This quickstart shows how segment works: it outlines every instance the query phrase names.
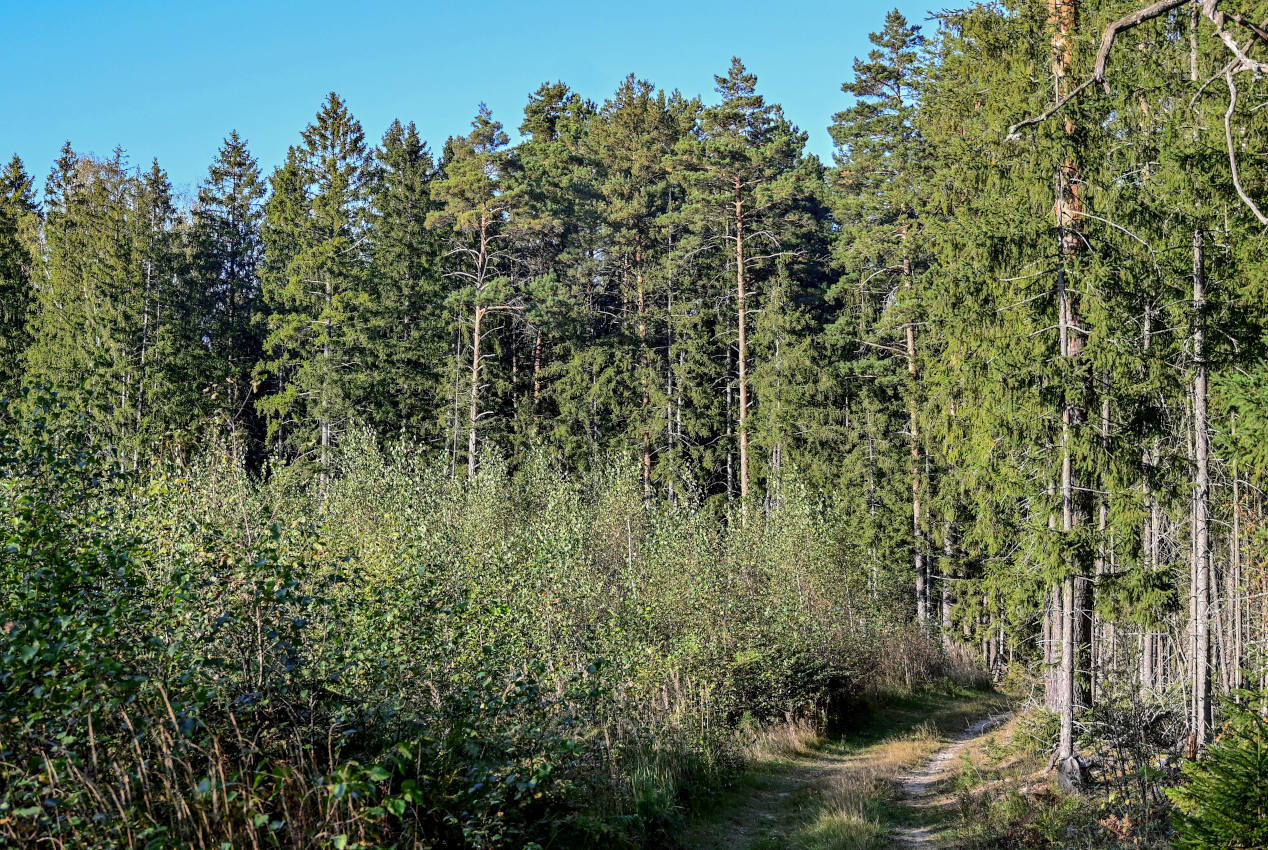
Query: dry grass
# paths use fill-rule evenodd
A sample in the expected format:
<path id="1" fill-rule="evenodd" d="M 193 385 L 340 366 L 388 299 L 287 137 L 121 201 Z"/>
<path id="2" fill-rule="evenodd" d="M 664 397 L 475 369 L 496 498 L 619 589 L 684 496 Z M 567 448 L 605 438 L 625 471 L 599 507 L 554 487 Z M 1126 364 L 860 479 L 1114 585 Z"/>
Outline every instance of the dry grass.
<path id="1" fill-rule="evenodd" d="M 845 740 L 827 740 L 806 722 L 778 724 L 752 731 L 744 746 L 751 767 L 747 780 L 720 802 L 716 810 L 689 825 L 682 837 L 683 846 L 703 850 L 876 850 L 889 846 L 901 775 L 924 762 L 944 744 L 947 736 L 961 733 L 971 721 L 1004 710 L 1008 702 L 998 693 L 928 690 L 879 698 L 870 717 Z"/>
<path id="2" fill-rule="evenodd" d="M 793 721 L 765 726 L 756 731 L 744 746 L 745 756 L 754 763 L 761 763 L 774 760 L 784 760 L 807 756 L 823 745 L 824 739 L 817 729 L 807 720 L 799 719 Z"/>
<path id="3" fill-rule="evenodd" d="M 888 738 L 851 756 L 842 769 L 835 771 L 820 785 L 817 802 L 818 811 L 815 817 L 794 835 L 794 846 L 802 850 L 867 850 L 884 846 L 888 835 L 883 811 L 896 797 L 896 784 L 900 775 L 926 759 L 942 745 L 943 740 L 932 723 L 923 722 L 905 734 Z"/>

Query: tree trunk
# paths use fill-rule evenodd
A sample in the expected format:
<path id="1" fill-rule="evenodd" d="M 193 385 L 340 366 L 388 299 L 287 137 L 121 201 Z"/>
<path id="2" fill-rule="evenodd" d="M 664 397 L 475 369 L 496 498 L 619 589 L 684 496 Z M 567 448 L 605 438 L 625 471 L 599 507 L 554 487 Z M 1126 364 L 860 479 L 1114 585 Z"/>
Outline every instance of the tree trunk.
<path id="1" fill-rule="evenodd" d="M 911 385 L 908 392 L 908 410 L 911 445 L 911 480 L 913 532 L 913 559 L 914 563 L 917 618 L 922 625 L 927 624 L 930 616 L 930 585 L 926 542 L 922 522 L 922 484 L 923 462 L 921 448 L 917 406 L 915 396 L 915 384 L 917 372 L 916 355 L 916 334 L 914 317 L 910 317 L 905 329 L 906 345 L 906 363 Z M 905 256 L 902 261 L 905 288 L 910 292 L 913 288 L 911 261 Z"/>
<path id="2" fill-rule="evenodd" d="M 1235 456 L 1231 462 L 1232 492 L 1232 522 L 1229 541 L 1229 557 L 1230 563 L 1228 600 L 1233 609 L 1232 624 L 1232 688 L 1236 690 L 1242 687 L 1243 624 L 1241 561 L 1241 494 L 1238 463 Z M 1230 431 L 1234 436 L 1236 432 L 1236 414 L 1230 416 Z"/>
<path id="3" fill-rule="evenodd" d="M 650 401 L 650 357 L 647 344 L 646 303 L 641 251 L 636 248 L 635 257 L 637 288 L 638 331 L 640 340 L 642 376 L 641 414 L 643 419 L 642 440 L 642 461 L 643 495 L 645 507 L 651 508 L 651 483 L 652 457 L 650 437 L 649 409 Z"/>
<path id="4" fill-rule="evenodd" d="M 480 412 L 481 344 L 485 307 L 477 306 L 474 313 L 472 347 L 470 400 L 468 430 L 468 482 L 474 481 L 477 466 L 477 424 Z"/>
<path id="5" fill-rule="evenodd" d="M 1205 355 L 1204 315 L 1205 307 L 1205 274 L 1204 237 L 1201 230 L 1195 230 L 1193 240 L 1193 326 L 1192 339 L 1194 364 L 1193 385 L 1194 455 L 1195 465 L 1193 535 L 1193 656 L 1191 663 L 1193 674 L 1193 702 L 1192 729 L 1198 748 L 1204 746 L 1210 719 L 1210 634 L 1209 629 L 1210 581 L 1209 444 L 1207 406 L 1207 367 Z"/>
<path id="6" fill-rule="evenodd" d="M 1082 349 L 1081 331 L 1078 327 L 1073 300 L 1066 279 L 1066 258 L 1079 250 L 1078 220 L 1082 212 L 1079 166 L 1072 156 L 1057 171 L 1054 211 L 1058 233 L 1058 262 L 1057 283 L 1061 357 L 1076 358 Z M 1082 569 L 1079 563 L 1068 563 L 1061 597 L 1062 662 L 1060 676 L 1060 739 L 1058 757 L 1063 767 L 1075 762 L 1073 719 L 1076 702 L 1076 608 L 1079 604 L 1076 591 L 1076 574 Z M 1051 19 L 1054 26 L 1052 41 L 1052 67 L 1054 75 L 1054 98 L 1058 101 L 1063 97 L 1073 62 L 1073 33 L 1077 16 L 1077 0 L 1050 0 Z M 1076 480 L 1073 460 L 1072 431 L 1082 420 L 1082 411 L 1067 397 L 1063 403 L 1061 435 L 1061 489 L 1063 538 L 1072 538 L 1080 519 L 1075 503 Z M 1075 127 L 1067 112 L 1064 129 L 1068 137 L 1073 135 Z"/>
<path id="7" fill-rule="evenodd" d="M 746 519 L 749 488 L 749 466 L 747 418 L 748 404 L 747 375 L 747 321 L 744 248 L 744 230 L 745 224 L 742 198 L 739 194 L 741 188 L 737 177 L 736 186 L 735 215 L 737 316 L 738 324 L 738 431 L 739 453 L 739 476 L 742 522 Z"/>

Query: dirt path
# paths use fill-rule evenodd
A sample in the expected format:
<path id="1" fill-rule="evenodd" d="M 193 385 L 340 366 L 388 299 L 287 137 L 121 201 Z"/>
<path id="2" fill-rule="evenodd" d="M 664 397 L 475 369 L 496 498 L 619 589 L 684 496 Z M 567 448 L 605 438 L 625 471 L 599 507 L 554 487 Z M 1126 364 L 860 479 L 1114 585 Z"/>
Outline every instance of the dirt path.
<path id="1" fill-rule="evenodd" d="M 894 848 L 931 848 L 937 846 L 941 811 L 951 803 L 947 795 L 937 793 L 937 785 L 954 774 L 956 762 L 966 748 L 1012 716 L 1006 713 L 988 716 L 974 722 L 951 743 L 939 750 L 924 766 L 904 774 L 899 781 L 903 805 L 909 809 L 911 823 L 896 828 L 893 834 Z"/>
<path id="2" fill-rule="evenodd" d="M 755 766 L 735 787 L 712 800 L 707 810 L 689 819 L 675 843 L 686 850 L 832 850 L 886 846 L 926 848 L 937 847 L 935 823 L 943 813 L 937 808 L 934 787 L 955 770 L 957 759 L 965 747 L 1003 720 L 1007 702 L 998 694 L 978 693 L 971 695 L 917 697 L 879 709 L 867 726 L 841 740 L 811 740 L 757 757 Z"/>

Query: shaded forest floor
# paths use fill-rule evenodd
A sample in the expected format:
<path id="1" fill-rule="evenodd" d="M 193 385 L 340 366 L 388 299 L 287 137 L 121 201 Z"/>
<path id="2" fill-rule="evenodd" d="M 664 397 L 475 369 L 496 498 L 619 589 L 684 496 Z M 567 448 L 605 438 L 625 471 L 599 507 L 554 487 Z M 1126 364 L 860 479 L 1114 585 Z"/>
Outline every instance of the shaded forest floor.
<path id="1" fill-rule="evenodd" d="M 961 750 L 987 735 L 988 719 L 1008 711 L 1008 699 L 997 692 L 958 690 L 952 693 L 932 691 L 891 699 L 873 710 L 860 727 L 838 739 L 824 739 L 801 727 L 784 727 L 768 732 L 754 744 L 755 765 L 734 788 L 715 799 L 710 807 L 689 823 L 681 842 L 689 850 L 859 850 L 883 847 L 935 847 L 950 806 L 936 792 L 955 772 Z"/>

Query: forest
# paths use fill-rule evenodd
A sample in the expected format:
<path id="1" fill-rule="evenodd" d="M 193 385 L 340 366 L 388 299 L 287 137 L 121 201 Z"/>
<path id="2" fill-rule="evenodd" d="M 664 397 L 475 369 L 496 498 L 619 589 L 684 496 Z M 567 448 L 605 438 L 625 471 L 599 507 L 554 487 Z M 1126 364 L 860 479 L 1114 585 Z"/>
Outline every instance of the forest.
<path id="1" fill-rule="evenodd" d="M 545 82 L 514 117 L 484 108 L 434 150 L 406 119 L 370 136 L 334 91 L 267 175 L 238 131 L 229 132 L 193 196 L 179 197 L 161 166 L 62 148 L 42 186 L 15 154 L 0 178 L 0 498 L 0 846 L 75 848 L 872 848 L 916 845 L 893 830 L 902 782 L 872 774 L 823 829 L 780 842 L 698 838 L 761 764 L 786 764 L 910 706 L 1007 699 L 1012 760 L 1027 759 L 1043 791 L 965 773 L 952 847 L 1268 847 L 1268 4 L 1211 0 L 1001 0 L 909 20 L 895 10 L 870 22 L 872 52 L 821 72 L 843 89 L 825 164 L 738 57 L 700 97 L 629 76 L 608 96 Z M 951 727 L 913 731 L 917 749 Z"/>

